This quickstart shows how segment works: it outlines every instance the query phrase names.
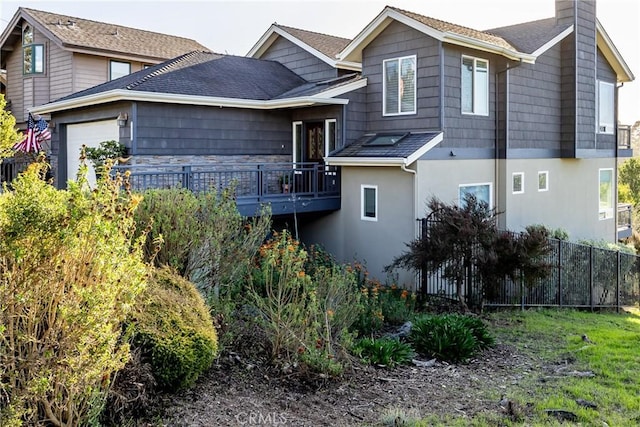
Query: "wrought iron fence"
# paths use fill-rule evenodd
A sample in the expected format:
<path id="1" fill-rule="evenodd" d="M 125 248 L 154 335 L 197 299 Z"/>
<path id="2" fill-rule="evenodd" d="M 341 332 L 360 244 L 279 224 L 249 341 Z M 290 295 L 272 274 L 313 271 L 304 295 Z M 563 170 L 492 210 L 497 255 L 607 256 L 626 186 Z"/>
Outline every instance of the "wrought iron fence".
<path id="1" fill-rule="evenodd" d="M 636 305 L 640 300 L 640 257 L 615 250 L 604 249 L 588 245 L 555 239 L 549 239 L 551 250 L 543 261 L 550 266 L 550 274 L 544 279 L 535 280 L 528 283 L 522 275 L 516 280 L 505 278 L 489 287 L 485 287 L 470 263 L 466 262 L 466 272 L 462 291 L 466 304 L 477 306 L 481 301 L 485 307 L 538 307 L 617 308 Z M 445 274 L 446 264 L 437 269 L 424 267 L 419 273 L 420 292 L 424 295 L 435 295 L 453 299 L 458 299 L 456 283 Z M 421 236 L 426 237 L 429 231 L 429 220 L 420 218 Z"/>

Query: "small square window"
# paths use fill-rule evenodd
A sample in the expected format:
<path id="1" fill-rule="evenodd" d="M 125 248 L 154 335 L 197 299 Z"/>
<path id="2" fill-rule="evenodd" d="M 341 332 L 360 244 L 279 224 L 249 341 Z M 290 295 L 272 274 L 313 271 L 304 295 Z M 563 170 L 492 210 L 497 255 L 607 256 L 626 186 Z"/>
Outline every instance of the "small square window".
<path id="1" fill-rule="evenodd" d="M 548 191 L 549 187 L 549 172 L 547 171 L 539 171 L 538 174 L 538 191 L 542 192 L 543 191 Z"/>
<path id="2" fill-rule="evenodd" d="M 524 193 L 524 173 L 522 172 L 517 172 L 512 174 L 512 190 L 513 194 L 520 194 Z"/>
<path id="3" fill-rule="evenodd" d="M 131 64 L 127 62 L 123 62 L 111 60 L 110 63 L 110 80 L 114 80 L 121 77 L 131 74 Z"/>
<path id="4" fill-rule="evenodd" d="M 377 221 L 378 204 L 377 197 L 377 186 L 365 185 L 361 185 L 361 219 L 368 221 Z"/>

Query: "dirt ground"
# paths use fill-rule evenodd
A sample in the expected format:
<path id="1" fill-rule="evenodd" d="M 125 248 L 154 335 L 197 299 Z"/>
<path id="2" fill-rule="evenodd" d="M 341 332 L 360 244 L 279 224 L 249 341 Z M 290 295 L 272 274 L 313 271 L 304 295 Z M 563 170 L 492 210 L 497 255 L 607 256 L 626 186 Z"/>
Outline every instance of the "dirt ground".
<path id="1" fill-rule="evenodd" d="M 158 422 L 167 426 L 230 426 L 253 425 L 310 426 L 335 426 L 380 425 L 383 416 L 395 408 L 411 414 L 421 416 L 446 414 L 471 417 L 482 412 L 505 413 L 500 397 L 505 396 L 527 376 L 540 372 L 543 368 L 540 362 L 522 354 L 510 345 L 498 344 L 464 366 L 438 363 L 431 367 L 406 366 L 394 369 L 379 368 L 357 365 L 340 381 L 326 381 L 311 385 L 302 385 L 297 381 L 284 377 L 274 378 L 255 365 L 244 361 L 236 355 L 223 355 L 215 366 L 201 378 L 194 388 L 161 400 L 161 411 L 155 418 L 155 426 Z"/>

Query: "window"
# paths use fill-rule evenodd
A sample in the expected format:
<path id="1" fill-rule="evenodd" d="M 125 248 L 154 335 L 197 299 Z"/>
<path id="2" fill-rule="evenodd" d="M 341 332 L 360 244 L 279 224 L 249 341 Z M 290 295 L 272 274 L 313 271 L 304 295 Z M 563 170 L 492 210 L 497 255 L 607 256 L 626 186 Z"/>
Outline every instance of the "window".
<path id="1" fill-rule="evenodd" d="M 613 218 L 613 195 L 614 197 L 613 189 L 614 185 L 613 180 L 613 169 L 599 169 L 599 217 L 601 220 L 606 219 Z"/>
<path id="2" fill-rule="evenodd" d="M 543 191 L 548 191 L 549 186 L 548 179 L 549 172 L 547 171 L 539 171 L 538 174 L 538 191 L 542 192 Z"/>
<path id="3" fill-rule="evenodd" d="M 416 55 L 387 60 L 383 61 L 383 115 L 416 114 Z"/>
<path id="4" fill-rule="evenodd" d="M 365 185 L 361 185 L 361 219 L 368 221 L 377 221 L 378 202 L 377 201 L 377 186 Z"/>
<path id="5" fill-rule="evenodd" d="M 326 119 L 325 122 L 325 136 L 326 134 L 325 143 L 326 144 L 325 151 L 325 155 L 329 155 L 331 152 L 335 151 L 337 147 L 336 144 L 336 119 Z"/>
<path id="6" fill-rule="evenodd" d="M 131 65 L 130 63 L 111 60 L 110 63 L 110 81 L 127 75 L 131 73 Z"/>
<path id="7" fill-rule="evenodd" d="M 520 194 L 524 193 L 524 173 L 522 172 L 517 172 L 512 174 L 512 190 L 513 194 Z"/>
<path id="8" fill-rule="evenodd" d="M 467 195 L 471 195 L 475 196 L 477 200 L 483 202 L 487 204 L 489 208 L 492 208 L 492 187 L 491 183 L 480 183 L 476 184 L 465 184 L 459 186 L 459 203 L 462 207 L 465 203 L 465 199 Z"/>
<path id="9" fill-rule="evenodd" d="M 615 94 L 614 84 L 602 81 L 598 81 L 597 98 L 597 132 L 605 134 L 614 134 L 614 112 L 615 108 L 614 103 L 614 92 Z"/>
<path id="10" fill-rule="evenodd" d="M 23 28 L 22 35 L 23 57 L 23 74 L 29 74 L 44 73 L 44 45 L 40 44 L 35 44 L 34 42 L 33 29 L 28 25 Z"/>
<path id="11" fill-rule="evenodd" d="M 461 79 L 461 97 L 462 113 L 482 115 L 488 115 L 489 86 L 488 61 L 476 58 L 462 56 Z"/>

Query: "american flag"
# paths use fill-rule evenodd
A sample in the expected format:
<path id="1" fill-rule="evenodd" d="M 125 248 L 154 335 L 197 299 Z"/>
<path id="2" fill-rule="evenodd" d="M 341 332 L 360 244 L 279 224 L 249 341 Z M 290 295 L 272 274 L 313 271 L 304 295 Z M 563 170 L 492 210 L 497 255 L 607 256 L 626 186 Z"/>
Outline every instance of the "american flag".
<path id="1" fill-rule="evenodd" d="M 51 137 L 47 122 L 42 117 L 36 121 L 30 112 L 28 117 L 26 138 L 13 146 L 14 150 L 22 151 L 27 153 L 32 151 L 36 153 L 40 151 L 42 143 L 48 141 Z"/>

